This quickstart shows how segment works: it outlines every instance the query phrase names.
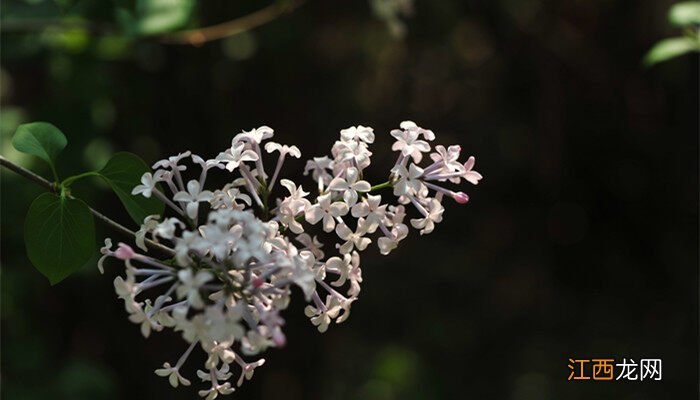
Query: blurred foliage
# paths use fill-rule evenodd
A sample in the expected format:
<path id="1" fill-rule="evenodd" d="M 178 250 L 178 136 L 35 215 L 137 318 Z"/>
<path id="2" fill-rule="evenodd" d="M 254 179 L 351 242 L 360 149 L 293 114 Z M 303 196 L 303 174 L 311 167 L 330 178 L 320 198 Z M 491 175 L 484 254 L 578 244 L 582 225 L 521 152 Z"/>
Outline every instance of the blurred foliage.
<path id="1" fill-rule="evenodd" d="M 364 288 L 349 320 L 320 336 L 302 315 L 303 304 L 295 303 L 285 315 L 289 346 L 266 354 L 267 362 L 252 381 L 234 395 L 233 399 L 449 399 L 466 397 L 508 399 L 642 399 L 687 398 L 697 395 L 697 247 L 698 59 L 687 56 L 645 71 L 638 64 L 651 44 L 674 33 L 661 17 L 671 2 L 502 0 L 474 1 L 416 1 L 403 41 L 390 36 L 384 22 L 370 17 L 367 2 L 311 2 L 295 12 L 259 28 L 199 47 L 167 45 L 153 38 L 123 36 L 115 16 L 115 3 L 137 17 L 135 2 L 9 0 L 1 5 L 0 154 L 49 177 L 50 167 L 11 148 L 11 136 L 22 122 L 50 120 L 66 132 L 70 143 L 56 164 L 66 175 L 101 168 L 114 151 L 133 151 L 149 163 L 186 149 L 212 156 L 240 130 L 270 124 L 280 141 L 299 144 L 305 158 L 327 153 L 340 128 L 357 123 L 376 127 L 375 161 L 380 172 L 394 165 L 386 133 L 407 117 L 435 130 L 445 144 L 460 143 L 487 178 L 472 192 L 469 206 L 451 208 L 426 247 L 414 238 L 388 259 L 369 254 L 363 261 Z M 30 203 L 43 190 L 2 169 L 0 173 L 1 249 L 2 399 L 193 399 L 196 391 L 174 390 L 152 372 L 184 349 L 180 337 L 163 335 L 143 340 L 117 300 L 111 282 L 119 271 L 108 268 L 103 277 L 95 270 L 96 256 L 73 277 L 54 287 L 34 271 L 24 253 L 22 221 Z M 664 379 L 660 383 L 595 385 L 566 382 L 568 357 L 662 357 Z M 183 29 L 251 13 L 262 4 L 211 0 L 199 3 Z M 131 218 L 108 187 L 74 186 L 77 196 L 133 229 Z M 49 19 L 61 14 L 72 30 L 25 23 L 30 19 Z M 97 224 L 97 237 L 124 238 Z M 291 174 L 304 167 L 301 161 L 284 169 Z"/>
<path id="2" fill-rule="evenodd" d="M 685 36 L 666 39 L 662 40 L 653 46 L 646 55 L 644 59 L 645 64 L 649 66 L 692 52 L 700 52 L 700 1 L 690 1 L 676 4 L 669 9 L 668 16 L 669 22 L 675 27 L 684 29 Z"/>

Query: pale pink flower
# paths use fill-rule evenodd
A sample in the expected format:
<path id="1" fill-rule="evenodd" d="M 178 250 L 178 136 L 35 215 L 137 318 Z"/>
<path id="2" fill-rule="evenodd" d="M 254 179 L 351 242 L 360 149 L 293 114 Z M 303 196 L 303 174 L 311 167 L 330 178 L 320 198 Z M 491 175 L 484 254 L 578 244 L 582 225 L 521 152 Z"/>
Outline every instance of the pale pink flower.
<path id="1" fill-rule="evenodd" d="M 424 216 L 424 218 L 416 219 L 411 219 L 411 223 L 413 227 L 417 229 L 421 229 L 420 233 L 421 235 L 430 233 L 433 231 L 435 223 L 438 223 L 442 221 L 442 215 L 444 211 L 444 208 L 437 199 L 430 199 L 430 203 L 428 205 L 427 215 Z"/>
<path id="2" fill-rule="evenodd" d="M 401 151 L 401 154 L 405 157 L 411 156 L 415 163 L 419 163 L 422 159 L 422 153 L 431 151 L 429 143 L 418 138 L 422 132 L 421 128 L 418 128 L 415 124 L 411 125 L 404 122 L 402 125 L 402 129 L 396 129 L 391 131 L 391 135 L 396 138 L 396 142 L 392 146 L 392 151 Z"/>
<path id="3" fill-rule="evenodd" d="M 465 172 L 463 176 L 466 180 L 475 185 L 484 177 L 481 174 L 473 170 L 475 162 L 475 156 L 470 156 L 468 160 L 465 162 L 464 167 Z"/>
<path id="4" fill-rule="evenodd" d="M 238 168 L 241 163 L 248 161 L 257 161 L 259 158 L 255 151 L 246 148 L 245 144 L 241 143 L 237 143 L 230 148 L 218 155 L 216 159 L 226 164 L 224 168 L 231 172 Z"/>
<path id="5" fill-rule="evenodd" d="M 327 193 L 327 194 L 319 196 L 316 203 L 307 208 L 305 212 L 305 220 L 311 224 L 315 224 L 322 220 L 323 222 L 322 226 L 325 232 L 332 232 L 336 224 L 335 222 L 336 218 L 346 215 L 348 212 L 349 208 L 347 204 L 343 202 L 331 202 L 331 193 Z"/>
<path id="6" fill-rule="evenodd" d="M 352 206 L 358 201 L 358 192 L 367 192 L 371 189 L 371 185 L 367 181 L 359 179 L 359 171 L 355 168 L 348 168 L 346 172 L 346 179 L 338 177 L 333 179 L 328 186 L 328 190 L 342 192 L 343 198 L 348 206 Z"/>
<path id="7" fill-rule="evenodd" d="M 364 237 L 367 232 L 368 225 L 364 219 L 360 218 L 357 222 L 357 227 L 354 233 L 345 223 L 338 224 L 336 228 L 336 233 L 345 243 L 341 245 L 336 244 L 336 246 L 339 250 L 341 254 L 346 254 L 351 252 L 355 247 L 362 252 L 371 242 L 371 239 Z"/>
<path id="8" fill-rule="evenodd" d="M 351 213 L 353 217 L 358 218 L 362 217 L 366 220 L 368 227 L 367 229 L 368 233 L 374 233 L 380 223 L 384 220 L 387 206 L 386 204 L 381 204 L 381 195 L 368 195 L 363 201 L 356 203 L 352 208 Z"/>

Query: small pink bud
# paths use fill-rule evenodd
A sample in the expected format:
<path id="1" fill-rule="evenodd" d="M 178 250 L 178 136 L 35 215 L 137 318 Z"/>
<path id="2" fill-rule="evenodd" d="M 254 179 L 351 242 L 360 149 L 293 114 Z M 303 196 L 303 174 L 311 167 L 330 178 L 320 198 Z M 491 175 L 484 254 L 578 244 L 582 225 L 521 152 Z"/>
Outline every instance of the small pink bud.
<path id="1" fill-rule="evenodd" d="M 252 281 L 252 284 L 254 288 L 258 288 L 262 286 L 264 284 L 265 280 L 259 277 L 255 277 Z"/>
<path id="2" fill-rule="evenodd" d="M 272 335 L 273 342 L 274 342 L 277 347 L 281 347 L 285 346 L 286 342 L 286 337 L 283 332 L 279 329 L 275 329 Z"/>
<path id="3" fill-rule="evenodd" d="M 465 204 L 469 201 L 469 197 L 466 193 L 460 192 L 456 193 L 455 193 L 453 197 L 457 203 L 461 204 Z"/>
<path id="4" fill-rule="evenodd" d="M 132 248 L 130 246 L 120 242 L 118 245 L 118 247 L 114 253 L 114 254 L 118 259 L 125 260 L 129 260 L 133 258 L 136 254 Z"/>

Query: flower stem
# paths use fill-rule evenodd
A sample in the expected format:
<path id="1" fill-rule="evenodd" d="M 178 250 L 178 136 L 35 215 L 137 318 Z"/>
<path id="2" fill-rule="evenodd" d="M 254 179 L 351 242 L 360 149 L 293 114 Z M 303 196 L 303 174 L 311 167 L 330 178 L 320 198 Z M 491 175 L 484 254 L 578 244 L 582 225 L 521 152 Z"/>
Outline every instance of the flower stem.
<path id="1" fill-rule="evenodd" d="M 12 162 L 0 154 L 0 165 L 41 186 L 53 193 L 61 193 L 61 185 L 51 182 L 31 171 Z M 114 229 L 130 236 L 135 236 L 135 232 L 111 219 L 91 207 L 87 206 L 94 217 L 95 217 Z M 160 244 L 148 239 L 145 239 L 146 244 L 155 249 L 159 250 L 172 256 L 174 254 L 173 250 Z"/>
<path id="2" fill-rule="evenodd" d="M 391 180 L 384 182 L 383 183 L 372 186 L 369 191 L 370 192 L 383 189 L 386 188 L 393 187 L 393 184 Z"/>

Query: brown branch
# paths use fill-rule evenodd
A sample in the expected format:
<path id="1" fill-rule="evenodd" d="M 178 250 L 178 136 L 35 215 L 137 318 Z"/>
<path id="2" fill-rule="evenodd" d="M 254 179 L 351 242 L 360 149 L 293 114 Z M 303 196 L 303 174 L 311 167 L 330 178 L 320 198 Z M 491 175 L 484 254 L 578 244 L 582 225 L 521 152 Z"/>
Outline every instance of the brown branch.
<path id="1" fill-rule="evenodd" d="M 186 44 L 196 46 L 200 46 L 207 42 L 217 40 L 235 35 L 252 29 L 270 22 L 283 15 L 291 12 L 305 3 L 307 0 L 293 0 L 289 2 L 276 2 L 260 10 L 239 18 L 223 23 L 201 28 L 181 31 L 163 35 L 160 40 L 164 43 L 175 44 Z"/>
<path id="2" fill-rule="evenodd" d="M 21 166 L 14 163 L 3 156 L 0 155 L 0 165 L 16 173 L 21 176 L 38 184 L 53 193 L 57 193 L 58 187 L 53 183 L 31 171 Z M 129 236 L 135 236 L 135 232 L 111 219 L 91 207 L 88 206 L 89 210 L 94 216 L 114 229 L 119 231 Z M 144 239 L 147 245 L 170 255 L 174 255 L 173 250 L 149 239 Z"/>
<path id="3" fill-rule="evenodd" d="M 290 13 L 305 3 L 306 0 L 278 1 L 269 6 L 247 15 L 220 24 L 158 35 L 152 36 L 162 43 L 199 46 L 207 42 L 217 40 L 250 30 L 270 22 L 285 14 Z M 11 33 L 37 32 L 49 29 L 60 31 L 75 29 L 84 29 L 91 33 L 100 35 L 117 34 L 118 30 L 110 25 L 85 21 L 75 21 L 69 22 L 46 19 L 7 21 L 0 24 L 0 31 Z"/>

